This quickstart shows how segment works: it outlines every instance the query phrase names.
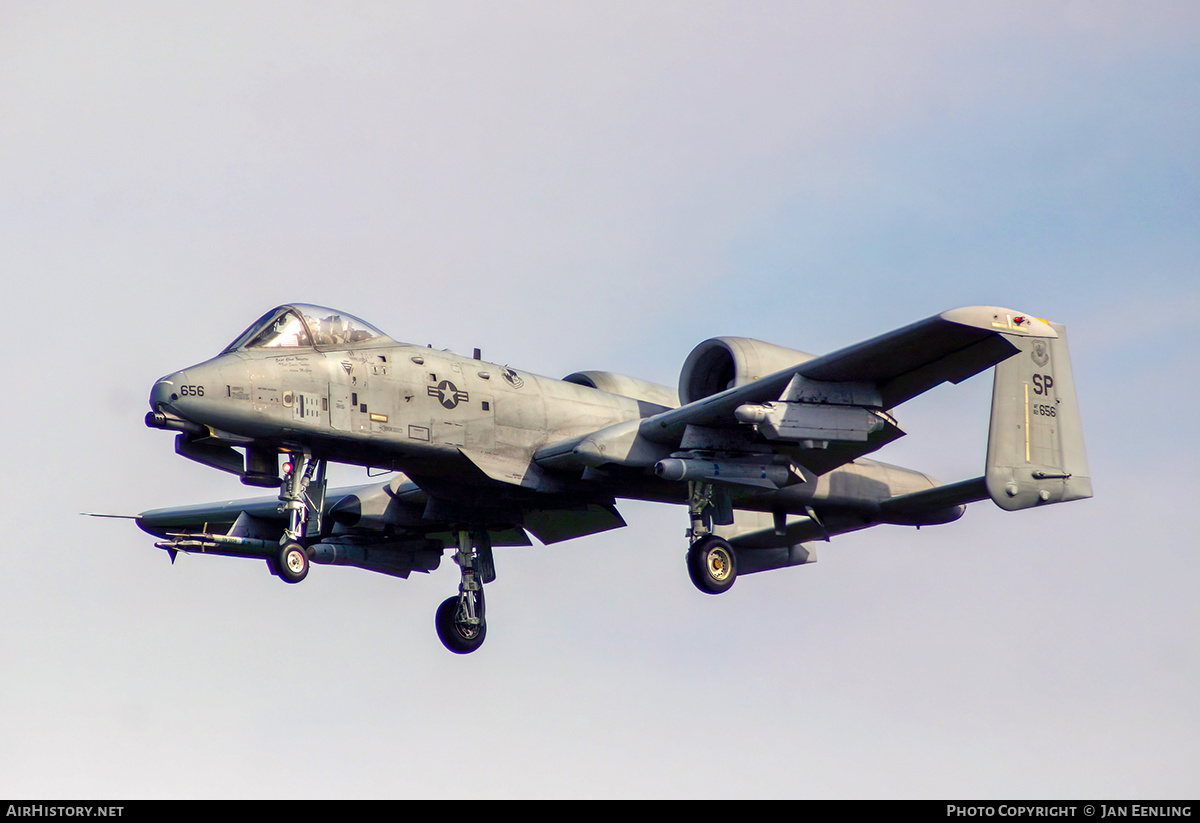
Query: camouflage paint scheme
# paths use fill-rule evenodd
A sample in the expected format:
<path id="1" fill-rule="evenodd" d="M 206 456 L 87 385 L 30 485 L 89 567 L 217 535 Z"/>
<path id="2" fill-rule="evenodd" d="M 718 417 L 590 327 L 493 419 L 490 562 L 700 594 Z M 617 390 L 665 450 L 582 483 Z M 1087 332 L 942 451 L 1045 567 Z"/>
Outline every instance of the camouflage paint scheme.
<path id="1" fill-rule="evenodd" d="M 482 585 L 495 577 L 492 547 L 556 542 L 623 526 L 615 500 L 631 498 L 686 505 L 690 516 L 688 571 L 701 592 L 726 592 L 738 575 L 814 562 L 814 541 L 883 523 L 929 526 L 958 519 L 967 503 L 990 498 L 1003 509 L 1016 510 L 1092 496 L 1064 327 L 1013 310 L 980 306 L 955 309 L 821 357 L 747 338 L 714 338 L 697 345 L 683 365 L 678 390 L 610 372 L 585 371 L 558 380 L 447 352 L 397 342 L 364 321 L 334 309 L 292 303 L 269 311 L 215 358 L 164 377 L 152 387 L 147 425 L 176 432 L 177 453 L 239 476 L 246 485 L 278 487 L 280 496 L 147 511 L 137 521 L 168 552 L 195 551 L 265 558 L 271 571 L 290 583 L 304 579 L 310 563 L 351 565 L 398 576 L 435 569 L 448 548 L 463 572 L 459 592 L 438 608 L 438 635 L 452 652 L 474 652 L 486 634 Z M 893 409 L 944 381 L 956 383 L 993 366 L 995 370 L 987 460 L 983 476 L 943 486 L 920 472 L 875 461 L 866 456 L 903 435 Z M 384 482 L 327 491 L 324 468 L 329 461 L 397 472 Z"/>

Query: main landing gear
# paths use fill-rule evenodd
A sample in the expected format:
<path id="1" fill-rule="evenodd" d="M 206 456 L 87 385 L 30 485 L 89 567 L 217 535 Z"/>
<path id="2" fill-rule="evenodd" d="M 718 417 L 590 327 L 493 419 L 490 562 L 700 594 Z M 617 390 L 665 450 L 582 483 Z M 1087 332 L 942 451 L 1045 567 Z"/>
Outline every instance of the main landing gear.
<path id="1" fill-rule="evenodd" d="M 305 543 L 310 528 L 320 534 L 326 487 L 326 461 L 315 459 L 306 451 L 286 467 L 280 490 L 280 510 L 288 515 L 288 524 L 280 541 L 280 549 L 266 559 L 270 570 L 287 583 L 298 583 L 307 577 L 310 566 L 310 555 Z"/>
<path id="2" fill-rule="evenodd" d="M 468 654 L 480 648 L 486 636 L 486 626 L 483 584 L 494 581 L 496 575 L 489 534 L 486 530 L 475 531 L 459 530 L 458 535 L 459 546 L 453 560 L 460 566 L 461 578 L 458 595 L 448 598 L 438 608 L 435 617 L 435 624 L 439 638 L 447 649 L 457 654 Z"/>
<path id="3" fill-rule="evenodd" d="M 733 522 L 727 491 L 710 483 L 689 482 L 689 515 L 691 523 L 687 535 L 691 542 L 687 555 L 687 568 L 693 584 L 701 591 L 708 594 L 720 594 L 730 589 L 736 580 L 737 572 L 736 554 L 729 542 L 711 532 L 715 514 L 720 522 Z"/>
<path id="4" fill-rule="evenodd" d="M 695 586 L 701 591 L 708 594 L 720 594 L 732 587 L 737 575 L 736 554 L 728 542 L 714 535 L 708 535 L 693 542 L 688 552 L 687 559 L 688 572 Z"/>

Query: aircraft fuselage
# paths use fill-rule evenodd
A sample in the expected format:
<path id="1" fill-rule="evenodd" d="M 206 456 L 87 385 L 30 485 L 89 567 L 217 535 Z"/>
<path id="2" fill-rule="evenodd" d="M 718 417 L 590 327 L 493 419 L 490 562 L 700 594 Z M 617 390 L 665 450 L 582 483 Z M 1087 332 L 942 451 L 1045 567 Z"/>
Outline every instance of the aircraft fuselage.
<path id="1" fill-rule="evenodd" d="M 648 473 L 622 473 L 607 484 L 603 469 L 593 472 L 584 483 L 557 472 L 551 477 L 530 462 L 539 446 L 589 434 L 623 422 L 642 420 L 671 407 L 429 348 L 400 344 L 390 346 L 326 351 L 311 348 L 236 350 L 164 377 L 153 386 L 151 407 L 207 428 L 215 440 L 232 445 L 255 445 L 274 451 L 308 451 L 318 459 L 400 471 L 429 483 L 443 479 L 462 492 L 473 475 L 483 487 L 509 484 L 508 494 L 547 492 L 588 497 L 603 495 L 679 503 L 686 499 L 687 483 L 662 480 Z M 739 509 L 804 513 L 812 503 L 868 516 L 875 500 L 931 488 L 935 483 L 922 473 L 863 459 L 780 490 L 737 489 L 733 497 Z M 962 511 L 958 507 L 928 520 L 942 523 Z"/>

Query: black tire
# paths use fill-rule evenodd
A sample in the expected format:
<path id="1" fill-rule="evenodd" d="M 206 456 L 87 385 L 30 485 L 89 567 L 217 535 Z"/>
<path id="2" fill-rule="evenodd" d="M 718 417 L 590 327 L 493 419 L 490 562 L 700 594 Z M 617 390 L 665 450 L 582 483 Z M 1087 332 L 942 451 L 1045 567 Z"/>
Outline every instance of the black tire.
<path id="1" fill-rule="evenodd" d="M 730 589 L 736 580 L 737 572 L 736 555 L 730 544 L 723 539 L 715 536 L 708 536 L 695 542 L 689 550 L 687 560 L 688 571 L 694 585 L 701 591 L 708 594 L 720 594 Z"/>
<path id="2" fill-rule="evenodd" d="M 304 580 L 308 573 L 310 564 L 307 552 L 299 543 L 290 542 L 283 545 L 275 559 L 275 570 L 279 577 L 286 582 L 294 584 Z"/>
<path id="3" fill-rule="evenodd" d="M 459 623 L 456 619 L 460 596 L 455 595 L 442 602 L 436 611 L 435 624 L 439 638 L 446 648 L 456 654 L 469 654 L 481 646 L 486 636 L 486 620 L 475 627 Z"/>

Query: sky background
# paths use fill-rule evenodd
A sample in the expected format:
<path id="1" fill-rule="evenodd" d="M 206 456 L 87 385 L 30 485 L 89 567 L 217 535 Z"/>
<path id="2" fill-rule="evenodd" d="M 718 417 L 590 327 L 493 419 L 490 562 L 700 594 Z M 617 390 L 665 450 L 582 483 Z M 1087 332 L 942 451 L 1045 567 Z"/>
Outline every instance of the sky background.
<path id="1" fill-rule="evenodd" d="M 0 797 L 737 797 L 1194 798 L 1200 793 L 1199 437 L 1193 416 L 1200 403 L 1200 10 L 1194 3 L 437 2 L 0 2 L 0 254 L 9 376 L 0 421 L 7 528 L 0 595 Z M 452 349 L 550 376 L 601 368 L 673 385 L 692 345 L 717 334 L 746 335 L 821 354 L 962 304 L 1002 305 L 1067 324 L 1096 497 L 1013 515 L 979 502 L 958 523 L 922 530 L 885 526 L 820 544 L 816 565 L 745 577 L 723 597 L 702 596 L 686 577 L 684 509 L 625 502 L 626 529 L 562 544 L 498 550 L 486 645 L 466 658 L 446 653 L 433 631 L 434 608 L 458 586 L 454 565 L 404 581 L 353 569 L 316 567 L 302 586 L 283 586 L 257 561 L 183 556 L 173 566 L 132 523 L 78 517 L 78 511 L 125 512 L 253 494 L 233 477 L 174 456 L 171 436 L 142 424 L 155 379 L 215 354 L 269 307 L 292 300 L 331 305 L 362 317 L 398 339 Z M 909 435 L 877 456 L 952 481 L 982 474 L 991 380 L 986 374 L 917 399 L 897 412 Z M 366 483 L 363 470 L 344 468 L 335 479 Z"/>

